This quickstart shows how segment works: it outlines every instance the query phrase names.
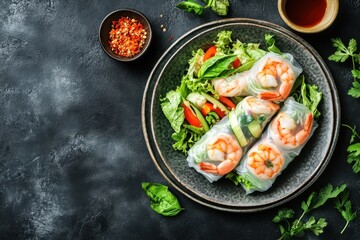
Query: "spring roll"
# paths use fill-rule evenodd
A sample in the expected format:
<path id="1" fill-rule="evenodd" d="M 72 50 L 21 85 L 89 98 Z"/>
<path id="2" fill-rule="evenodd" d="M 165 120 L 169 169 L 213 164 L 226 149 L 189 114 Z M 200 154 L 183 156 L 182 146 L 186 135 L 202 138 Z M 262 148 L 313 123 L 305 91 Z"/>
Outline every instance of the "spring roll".
<path id="1" fill-rule="evenodd" d="M 266 191 L 272 186 L 275 180 L 294 158 L 299 155 L 302 149 L 313 133 L 317 126 L 313 119 L 311 111 L 305 106 L 295 101 L 294 98 L 291 97 L 286 100 L 284 105 L 276 116 L 271 122 L 259 141 L 249 150 L 244 158 L 235 170 L 242 178 L 250 183 L 251 187 L 246 186 L 242 184 L 247 194 L 257 191 Z"/>
<path id="2" fill-rule="evenodd" d="M 281 55 L 271 52 L 261 58 L 253 65 L 251 69 L 234 75 L 229 77 L 213 80 L 214 89 L 219 95 L 228 97 L 239 96 L 246 96 L 251 95 L 259 98 L 276 102 L 281 102 L 287 99 L 295 81 L 302 71 L 301 66 L 296 61 L 292 55 L 288 53 Z"/>
<path id="3" fill-rule="evenodd" d="M 263 100 L 250 96 L 245 98 L 237 105 L 235 110 L 232 111 L 218 123 L 212 127 L 209 131 L 205 133 L 199 141 L 195 143 L 189 151 L 187 159 L 189 166 L 194 168 L 211 182 L 216 181 L 234 169 L 238 164 L 240 160 L 253 143 L 260 137 L 264 129 L 267 124 L 279 109 L 278 105 L 269 101 Z"/>

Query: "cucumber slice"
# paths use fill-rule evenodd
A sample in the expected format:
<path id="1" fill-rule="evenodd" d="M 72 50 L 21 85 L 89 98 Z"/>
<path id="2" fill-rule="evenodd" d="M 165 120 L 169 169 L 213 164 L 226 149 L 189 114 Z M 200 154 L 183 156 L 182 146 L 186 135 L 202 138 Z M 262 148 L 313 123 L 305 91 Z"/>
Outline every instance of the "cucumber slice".
<path id="1" fill-rule="evenodd" d="M 229 111 L 225 105 L 224 105 L 219 101 L 213 97 L 205 93 L 201 92 L 201 96 L 202 95 L 211 103 L 215 106 L 217 107 L 226 114 L 230 113 L 229 112 Z"/>
<path id="2" fill-rule="evenodd" d="M 247 127 L 248 127 L 249 131 L 253 137 L 258 138 L 261 136 L 262 132 L 262 128 L 260 122 L 256 120 L 255 120 L 250 123 L 249 123 Z"/>
<path id="3" fill-rule="evenodd" d="M 247 145 L 249 143 L 244 134 L 239 123 L 235 114 L 234 111 L 232 111 L 228 114 L 230 125 L 236 137 L 239 142 L 241 147 L 243 147 Z"/>

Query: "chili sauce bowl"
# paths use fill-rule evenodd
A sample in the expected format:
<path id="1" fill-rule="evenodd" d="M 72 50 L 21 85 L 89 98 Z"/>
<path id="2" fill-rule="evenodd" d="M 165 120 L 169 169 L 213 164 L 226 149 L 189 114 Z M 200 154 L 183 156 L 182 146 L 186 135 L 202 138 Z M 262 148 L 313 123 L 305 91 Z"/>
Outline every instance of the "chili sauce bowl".
<path id="1" fill-rule="evenodd" d="M 305 33 L 315 33 L 320 32 L 328 28 L 334 21 L 338 13 L 339 5 L 339 0 L 306 0 L 302 1 L 296 0 L 278 0 L 278 10 L 280 15 L 282 19 L 289 27 L 298 32 Z M 314 18 L 314 22 L 310 23 L 312 20 L 306 18 L 310 18 Z M 296 15 L 298 20 L 302 22 L 296 22 Z M 293 7 L 289 5 L 294 4 Z M 292 7 L 293 11 L 290 11 Z"/>
<path id="2" fill-rule="evenodd" d="M 124 62 L 128 62 L 133 61 L 140 58 L 146 52 L 150 45 L 152 37 L 152 32 L 150 23 L 145 15 L 135 10 L 129 9 L 118 9 L 108 14 L 103 20 L 100 25 L 99 30 L 99 40 L 103 50 L 104 50 L 107 55 L 116 60 Z M 145 42 L 142 46 L 141 50 L 136 54 L 130 57 L 122 56 L 116 53 L 112 50 L 109 42 L 110 40 L 110 34 L 109 34 L 112 29 L 113 21 L 117 21 L 123 17 L 128 17 L 132 19 L 138 20 L 143 26 L 145 30 L 146 34 Z"/>

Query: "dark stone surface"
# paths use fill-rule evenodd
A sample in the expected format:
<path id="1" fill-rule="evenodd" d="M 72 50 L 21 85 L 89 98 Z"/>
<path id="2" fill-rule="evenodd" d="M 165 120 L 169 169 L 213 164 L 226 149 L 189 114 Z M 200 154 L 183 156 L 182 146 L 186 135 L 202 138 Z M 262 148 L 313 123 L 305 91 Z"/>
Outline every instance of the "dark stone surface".
<path id="1" fill-rule="evenodd" d="M 186 13 L 174 8 L 179 1 L 136 0 L 98 1 L 26 1 L 0 1 L 0 157 L 0 239 L 236 239 L 275 239 L 281 236 L 277 227 L 271 220 L 280 208 L 252 214 L 235 214 L 209 209 L 190 200 L 173 190 L 186 210 L 177 217 L 166 218 L 156 214 L 150 209 L 148 200 L 141 188 L 142 180 L 168 184 L 155 167 L 147 151 L 141 128 L 141 99 L 148 75 L 157 60 L 171 43 L 189 30 L 201 24 L 221 18 L 209 11 L 201 17 Z M 119 63 L 109 58 L 100 47 L 98 40 L 98 28 L 103 17 L 117 8 L 132 8 L 143 12 L 149 19 L 153 27 L 154 37 L 151 49 L 142 59 L 133 63 Z M 333 51 L 329 38 L 340 37 L 346 42 L 352 37 L 360 41 L 360 0 L 342 0 L 338 17 L 332 27 L 321 33 L 310 35 L 298 34 L 313 46 L 325 60 L 334 76 L 339 91 L 342 109 L 342 122 L 360 127 L 359 112 L 359 101 L 346 94 L 352 80 L 350 73 L 351 63 L 337 64 L 326 59 Z M 338 144 L 330 164 L 316 183 L 300 196 L 284 205 L 293 208 L 300 214 L 300 203 L 312 191 L 317 190 L 329 182 L 335 185 L 346 183 L 351 191 L 351 199 L 356 210 L 360 207 L 360 184 L 359 175 L 355 175 L 346 160 L 350 132 L 342 127 Z M 246 17 L 264 20 L 285 26 L 277 12 L 277 1 L 233 0 L 229 17 Z M 321 239 L 360 239 L 360 218 L 351 223 L 343 235 L 339 234 L 345 222 L 330 203 L 313 214 L 317 217 L 327 217 L 328 225 Z M 315 239 L 314 235 L 307 235 L 306 239 Z M 163 32 L 160 25 L 166 27 L 167 31 Z"/>

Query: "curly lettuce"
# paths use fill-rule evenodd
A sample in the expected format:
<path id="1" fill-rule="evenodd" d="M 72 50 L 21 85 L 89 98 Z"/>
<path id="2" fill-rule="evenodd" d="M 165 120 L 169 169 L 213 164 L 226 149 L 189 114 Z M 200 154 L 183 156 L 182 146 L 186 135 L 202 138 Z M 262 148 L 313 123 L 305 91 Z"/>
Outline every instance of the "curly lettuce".
<path id="1" fill-rule="evenodd" d="M 292 95 L 296 101 L 306 106 L 312 113 L 315 119 L 319 118 L 321 114 L 319 110 L 318 111 L 318 106 L 322 98 L 322 92 L 319 91 L 317 86 L 315 85 L 306 84 L 304 75 L 300 75 L 297 79 L 293 87 L 293 90 Z"/>
<path id="2" fill-rule="evenodd" d="M 181 151 L 186 154 L 191 147 L 198 141 L 199 141 L 204 132 L 203 128 L 199 128 L 186 124 L 185 123 L 178 133 L 173 133 L 171 137 L 175 141 L 173 145 L 172 145 L 175 150 L 177 150 Z"/>
<path id="3" fill-rule="evenodd" d="M 217 36 L 217 40 L 215 41 L 214 42 L 217 49 L 217 54 L 229 54 L 231 50 L 231 45 L 232 41 L 231 34 L 232 36 L 232 31 L 220 31 Z"/>

